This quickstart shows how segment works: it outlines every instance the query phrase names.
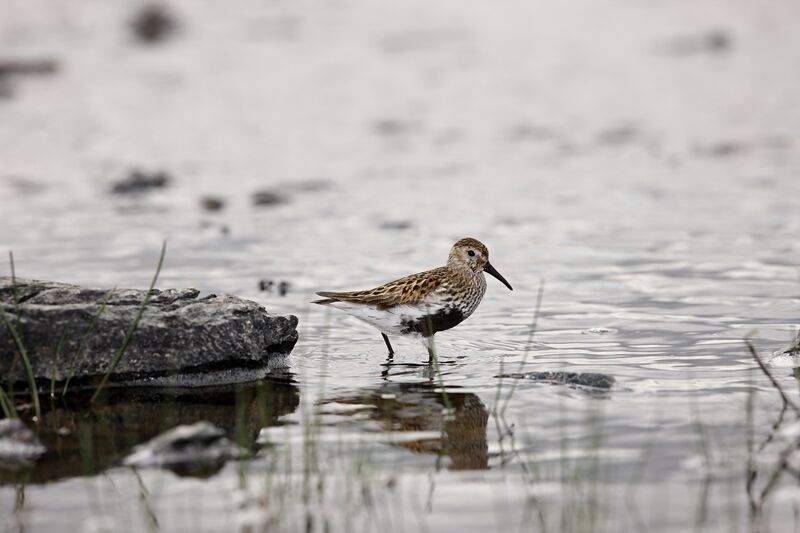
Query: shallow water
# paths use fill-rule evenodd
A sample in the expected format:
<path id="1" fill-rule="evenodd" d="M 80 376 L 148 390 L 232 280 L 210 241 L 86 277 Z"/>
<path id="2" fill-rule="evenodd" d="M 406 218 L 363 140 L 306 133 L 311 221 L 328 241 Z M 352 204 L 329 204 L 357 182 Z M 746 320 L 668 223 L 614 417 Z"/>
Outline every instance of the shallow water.
<path id="1" fill-rule="evenodd" d="M 123 399 L 100 412 L 62 407 L 53 412 L 53 432 L 70 419 L 75 431 L 35 469 L 0 486 L 0 519 L 7 530 L 364 530 L 706 531 L 795 530 L 800 499 L 796 480 L 784 474 L 754 520 L 746 486 L 749 442 L 765 440 L 780 411 L 781 400 L 755 366 L 742 341 L 747 334 L 764 356 L 790 339 L 800 323 L 800 179 L 800 74 L 796 67 L 800 19 L 796 3 L 595 1 L 479 3 L 264 2 L 170 4 L 179 23 L 175 36 L 152 47 L 136 44 L 125 27 L 137 2 L 93 2 L 57 7 L 41 1 L 5 0 L 0 21 L 0 51 L 10 57 L 55 57 L 61 64 L 55 75 L 13 79 L 12 95 L 0 100 L 0 248 L 14 250 L 18 275 L 101 286 L 147 286 L 164 237 L 169 250 L 158 286 L 229 292 L 259 301 L 272 311 L 300 316 L 300 338 L 286 370 L 259 386 L 175 401 Z M 417 342 L 393 340 L 398 355 L 389 367 L 378 333 L 349 317 L 308 304 L 315 290 L 364 288 L 443 263 L 454 239 L 469 235 L 481 239 L 514 292 L 491 279 L 485 300 L 467 323 L 437 336 L 442 376 L 431 371 Z M 256 450 L 256 457 L 196 476 L 118 466 L 133 445 L 154 436 L 159 422 L 189 423 L 207 418 Z M 496 377 L 502 373 L 554 370 L 607 373 L 617 379 L 613 390 L 601 392 Z M 168 187 L 139 197 L 116 197 L 108 191 L 133 168 L 167 171 L 174 179 Z M 267 188 L 287 198 L 284 204 L 254 207 L 251 194 Z M 758 456 L 758 493 L 777 459 L 769 447 Z M 796 383 L 788 368 L 774 368 L 778 381 L 796 398 Z M 288 294 L 259 290 L 260 279 L 289 282 Z M 214 213 L 200 207 L 202 196 L 220 197 L 226 206 Z M 529 338 L 540 283 L 544 291 L 535 337 Z"/>

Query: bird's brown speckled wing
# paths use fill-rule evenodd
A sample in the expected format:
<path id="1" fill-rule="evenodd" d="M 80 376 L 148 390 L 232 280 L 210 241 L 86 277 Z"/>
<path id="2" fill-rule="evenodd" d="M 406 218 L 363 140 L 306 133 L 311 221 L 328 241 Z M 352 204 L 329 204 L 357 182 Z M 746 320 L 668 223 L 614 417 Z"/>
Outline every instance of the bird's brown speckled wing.
<path id="1" fill-rule="evenodd" d="M 447 280 L 447 267 L 440 267 L 432 270 L 411 275 L 372 289 L 352 292 L 329 292 L 325 291 L 315 293 L 331 301 L 322 300 L 314 302 L 322 304 L 340 301 L 373 305 L 379 308 L 386 308 L 398 305 L 412 305 L 420 302 L 428 295 L 440 287 Z"/>

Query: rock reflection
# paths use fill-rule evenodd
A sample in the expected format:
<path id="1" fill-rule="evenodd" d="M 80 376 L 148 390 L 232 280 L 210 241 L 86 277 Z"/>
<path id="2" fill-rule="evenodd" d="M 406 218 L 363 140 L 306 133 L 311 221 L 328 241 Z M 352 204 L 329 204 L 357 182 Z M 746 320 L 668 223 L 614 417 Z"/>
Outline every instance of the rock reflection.
<path id="1" fill-rule="evenodd" d="M 281 417 L 296 410 L 299 404 L 299 390 L 290 376 L 280 380 L 267 380 L 235 386 L 174 389 L 131 389 L 110 391 L 103 404 L 89 405 L 87 399 L 64 404 L 57 400 L 47 408 L 38 427 L 39 436 L 47 451 L 31 469 L 17 472 L 0 470 L 0 484 L 15 483 L 43 483 L 70 477 L 95 474 L 120 463 L 135 445 L 142 443 L 177 425 L 207 421 L 222 429 L 229 438 L 244 448 L 251 449 L 261 427 L 279 425 Z M 173 470 L 180 475 L 195 475 L 206 477 L 222 467 L 221 463 L 214 471 Z"/>
<path id="2" fill-rule="evenodd" d="M 487 423 L 489 413 L 477 394 L 465 392 L 454 392 L 449 388 L 446 396 L 430 382 L 417 383 L 386 383 L 380 387 L 327 400 L 326 404 L 336 403 L 350 405 L 361 405 L 373 407 L 368 418 L 378 423 L 384 432 L 437 432 L 439 437 L 393 442 L 392 445 L 404 448 L 416 453 L 432 454 L 449 459 L 448 468 L 453 470 L 488 469 Z"/>

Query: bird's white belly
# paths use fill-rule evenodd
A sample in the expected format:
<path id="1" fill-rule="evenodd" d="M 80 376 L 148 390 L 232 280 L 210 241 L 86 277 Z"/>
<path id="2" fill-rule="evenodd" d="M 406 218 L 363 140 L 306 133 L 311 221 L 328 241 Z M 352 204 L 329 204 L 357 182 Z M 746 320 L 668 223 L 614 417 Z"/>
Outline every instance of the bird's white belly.
<path id="1" fill-rule="evenodd" d="M 401 305 L 380 309 L 374 306 L 338 301 L 329 305 L 341 310 L 373 326 L 383 333 L 397 335 L 409 333 L 405 331 L 409 322 L 415 321 L 431 313 L 431 306 L 424 306 Z"/>

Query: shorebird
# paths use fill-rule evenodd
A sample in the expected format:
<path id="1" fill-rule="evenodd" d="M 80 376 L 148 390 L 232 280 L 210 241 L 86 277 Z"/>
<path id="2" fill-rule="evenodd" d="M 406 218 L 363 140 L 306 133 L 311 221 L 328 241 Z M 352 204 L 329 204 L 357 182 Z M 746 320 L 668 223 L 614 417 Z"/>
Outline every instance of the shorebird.
<path id="1" fill-rule="evenodd" d="M 372 289 L 350 292 L 317 292 L 323 299 L 311 302 L 337 308 L 375 327 L 380 331 L 391 357 L 394 353 L 388 335 L 403 335 L 419 337 L 426 343 L 431 362 L 434 356 L 432 339 L 435 333 L 449 329 L 459 324 L 473 313 L 481 301 L 486 289 L 485 272 L 496 278 L 511 290 L 511 286 L 505 279 L 490 263 L 488 250 L 485 245 L 473 238 L 462 238 L 451 247 L 446 266 L 411 275 Z"/>

